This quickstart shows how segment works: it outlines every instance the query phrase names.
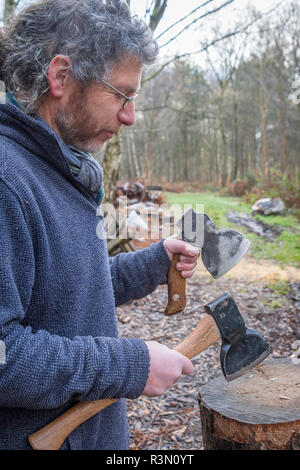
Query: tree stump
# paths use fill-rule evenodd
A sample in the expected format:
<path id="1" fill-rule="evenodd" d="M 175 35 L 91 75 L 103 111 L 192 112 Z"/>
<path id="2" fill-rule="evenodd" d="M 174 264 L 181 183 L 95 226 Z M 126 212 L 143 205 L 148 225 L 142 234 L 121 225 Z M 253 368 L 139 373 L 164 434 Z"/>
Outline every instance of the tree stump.
<path id="1" fill-rule="evenodd" d="M 273 358 L 265 361 L 251 371 L 231 382 L 227 382 L 223 376 L 216 378 L 200 388 L 199 400 L 203 437 L 204 449 L 211 450 L 300 450 L 300 365 L 295 365 L 290 358 Z"/>

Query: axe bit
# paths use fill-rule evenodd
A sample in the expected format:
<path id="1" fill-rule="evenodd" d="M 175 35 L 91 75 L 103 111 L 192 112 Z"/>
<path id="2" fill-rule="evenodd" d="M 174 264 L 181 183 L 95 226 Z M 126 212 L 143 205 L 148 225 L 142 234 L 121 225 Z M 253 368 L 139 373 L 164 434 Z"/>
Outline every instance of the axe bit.
<path id="1" fill-rule="evenodd" d="M 233 299 L 230 294 L 224 294 L 204 307 L 206 312 L 190 335 L 174 349 L 190 359 L 195 357 L 221 338 L 222 340 L 220 355 L 221 368 L 226 380 L 231 381 L 246 373 L 264 360 L 273 351 L 267 342 L 257 331 L 246 328 L 244 321 Z M 71 408 L 43 428 L 30 435 L 28 439 L 33 449 L 38 450 L 58 450 L 71 432 L 88 419 L 105 408 L 119 400 L 117 399 L 100 399 L 100 400 L 81 402 Z"/>
<path id="2" fill-rule="evenodd" d="M 217 230 L 212 220 L 205 213 L 197 213 L 192 208 L 188 208 L 176 222 L 176 226 L 180 228 L 180 233 L 174 236 L 200 249 L 202 261 L 205 267 L 214 279 L 219 278 L 235 266 L 246 253 L 250 246 L 250 241 L 238 231 L 231 229 L 225 229 Z M 168 303 L 164 314 L 171 315 L 181 311 L 186 307 L 186 280 L 182 277 L 180 272 L 176 269 L 176 265 L 180 258 L 180 253 L 174 254 L 168 272 Z"/>

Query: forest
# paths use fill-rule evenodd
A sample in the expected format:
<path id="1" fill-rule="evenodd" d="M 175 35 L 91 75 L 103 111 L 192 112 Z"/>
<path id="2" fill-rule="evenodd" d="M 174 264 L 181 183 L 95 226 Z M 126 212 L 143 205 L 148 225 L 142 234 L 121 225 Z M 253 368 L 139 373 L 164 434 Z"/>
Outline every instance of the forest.
<path id="1" fill-rule="evenodd" d="M 229 26 L 221 14 L 240 0 L 187 0 L 187 15 L 176 18 L 164 31 L 161 26 L 174 7 L 182 4 L 181 0 L 124 0 L 133 10 L 137 3 L 145 5 L 144 17 L 161 49 L 157 62 L 144 70 L 141 86 L 135 106 L 136 120 L 133 126 L 122 128 L 95 157 L 103 166 L 105 198 L 100 200 L 96 215 L 100 215 L 99 226 L 103 227 L 103 214 L 108 227 L 110 220 L 108 207 L 113 210 L 113 224 L 127 229 L 106 237 L 109 257 L 117 256 L 115 274 L 122 260 L 139 260 L 137 253 L 123 253 L 142 249 L 163 238 L 164 219 L 168 228 L 176 228 L 174 208 L 201 206 L 213 221 L 213 230 L 204 242 L 192 278 L 180 281 L 187 302 L 182 310 L 168 314 L 166 309 L 171 291 L 165 282 L 143 298 L 139 297 L 116 306 L 116 317 L 120 338 L 141 338 L 145 341 L 157 341 L 173 349 L 187 340 L 195 344 L 194 327 L 204 338 L 205 348 L 197 351 L 192 375 L 184 374 L 163 396 L 126 399 L 130 437 L 130 450 L 178 450 L 190 451 L 201 450 L 300 450 L 300 391 L 299 376 L 300 354 L 300 138 L 300 4 L 296 0 L 278 1 L 262 12 L 249 3 Z M 249 372 L 240 366 L 246 382 L 220 382 L 222 357 L 231 340 L 234 346 L 241 341 L 240 356 L 245 356 L 244 339 L 253 329 L 270 343 L 269 354 L 249 363 Z M 209 343 L 210 329 L 199 326 L 208 307 L 223 298 L 232 294 L 246 324 L 220 341 L 220 333 Z M 203 260 L 204 244 L 215 243 L 211 252 L 221 254 L 219 240 L 233 230 L 238 237 L 244 235 L 251 243 L 247 252 L 218 277 L 214 277 Z M 65 307 L 83 292 L 94 292 L 94 276 L 91 287 L 85 277 L 81 289 L 75 291 L 67 273 L 67 290 L 54 291 L 53 311 L 42 312 L 43 318 L 61 317 L 58 300 L 62 295 Z M 144 190 L 152 186 L 160 188 L 158 203 L 143 199 L 129 198 L 117 190 L 138 182 Z M 283 199 L 286 207 L 277 213 L 252 210 L 259 198 Z M 0 0 L 0 28 L 26 0 Z M 64 237 L 72 243 L 71 255 L 76 260 L 80 253 L 73 231 L 67 234 L 62 220 L 61 229 L 56 232 L 57 247 Z M 196 37 L 197 48 L 193 51 L 182 49 L 184 35 L 189 29 Z M 211 384 L 222 410 L 205 403 L 205 387 Z M 138 223 L 130 233 L 130 218 L 132 214 L 147 225 L 142 234 Z M 99 266 L 93 251 L 81 265 Z M 73 423 L 84 423 L 79 409 L 69 415 Z M 175 42 L 178 46 L 177 52 L 166 54 L 164 46 Z M 65 215 L 81 227 L 84 223 L 69 210 Z M 51 234 L 56 228 L 47 213 L 47 229 Z M 236 383 L 237 389 L 232 388 L 234 401 L 228 403 L 229 387 Z M 81 319 L 92 318 L 92 311 L 80 311 Z M 0 81 L 0 100 L 5 101 L 5 86 Z M 228 304 L 224 302 L 219 316 L 226 317 Z M 151 219 L 159 230 L 152 239 Z M 60 280 L 64 271 L 63 260 L 58 263 Z M 122 285 L 122 276 L 117 275 L 113 283 Z M 141 280 L 137 269 L 136 286 L 142 286 Z M 131 284 L 124 275 L 124 290 Z M 33 262 L 42 263 L 44 258 L 36 256 Z M 96 410 L 98 399 L 90 403 Z M 36 281 L 33 288 L 43 291 Z M 94 206 L 84 204 L 88 211 Z"/>
<path id="2" fill-rule="evenodd" d="M 104 169 L 106 198 L 110 200 L 117 181 L 140 181 L 146 184 L 160 184 L 167 188 L 166 184 L 181 182 L 188 188 L 190 183 L 194 190 L 220 191 L 237 197 L 249 192 L 249 203 L 260 195 L 283 197 L 287 205 L 300 209 L 300 133 L 300 55 L 299 51 L 300 7 L 296 0 L 274 3 L 273 7 L 263 13 L 249 3 L 230 26 L 217 14 L 238 3 L 231 0 L 211 0 L 200 2 L 183 18 L 179 18 L 164 31 L 157 33 L 158 28 L 176 2 L 164 0 L 146 0 L 144 17 L 161 49 L 157 63 L 144 71 L 141 89 L 136 104 L 136 121 L 134 127 L 124 128 L 96 158 L 102 162 Z M 193 52 L 174 53 L 172 57 L 164 55 L 164 46 L 170 42 L 180 43 L 186 31 L 193 27 L 199 47 Z M 2 24 L 24 2 L 16 0 L 4 0 Z M 132 10 L 136 0 L 126 0 Z M 173 33 L 179 25 L 179 32 Z M 169 36 L 164 36 L 169 29 Z"/>
<path id="3" fill-rule="evenodd" d="M 161 61 L 145 72 L 142 88 L 136 106 L 136 122 L 134 126 L 123 130 L 120 165 L 118 176 L 120 180 L 142 179 L 148 183 L 187 182 L 195 183 L 198 189 L 219 190 L 232 188 L 239 193 L 259 185 L 277 192 L 288 192 L 292 204 L 299 204 L 300 140 L 299 128 L 300 122 L 300 100 L 299 31 L 300 5 L 295 2 L 288 2 L 266 15 L 261 15 L 250 7 L 246 12 L 242 22 L 230 31 L 222 30 L 222 24 L 215 24 L 210 47 L 206 44 L 200 45 L 201 52 L 196 55 L 184 55 L 165 64 Z"/>

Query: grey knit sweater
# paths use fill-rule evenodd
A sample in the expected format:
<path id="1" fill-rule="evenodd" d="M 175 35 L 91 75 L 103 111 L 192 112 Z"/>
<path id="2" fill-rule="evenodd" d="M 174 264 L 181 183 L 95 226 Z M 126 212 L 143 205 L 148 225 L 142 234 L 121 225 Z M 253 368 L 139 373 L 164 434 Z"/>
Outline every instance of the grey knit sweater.
<path id="1" fill-rule="evenodd" d="M 99 239 L 96 232 L 104 220 L 96 213 L 97 205 L 91 194 L 72 175 L 56 135 L 46 124 L 28 116 L 13 105 L 0 105 L 0 339 L 2 355 L 0 362 L 0 449 L 30 449 L 27 436 L 48 423 L 79 401 L 107 398 L 137 398 L 141 393 L 148 377 L 149 359 L 147 345 L 139 338 L 118 338 L 115 307 L 131 300 L 140 298 L 152 292 L 158 285 L 166 282 L 169 260 L 162 241 L 138 252 L 108 258 L 106 240 Z M 63 449 L 128 449 L 129 441 L 125 401 L 121 399 L 79 426 L 63 444 Z"/>

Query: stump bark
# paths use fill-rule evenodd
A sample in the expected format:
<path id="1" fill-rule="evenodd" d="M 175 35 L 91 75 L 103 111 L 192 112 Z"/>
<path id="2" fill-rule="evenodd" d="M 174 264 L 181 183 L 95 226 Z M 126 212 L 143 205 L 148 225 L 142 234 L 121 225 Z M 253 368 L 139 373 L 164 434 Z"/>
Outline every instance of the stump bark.
<path id="1" fill-rule="evenodd" d="M 200 389 L 199 402 L 202 426 L 204 449 L 211 450 L 300 450 L 300 365 L 295 365 L 290 358 L 273 358 L 267 360 L 248 373 L 229 383 L 221 376 L 211 381 Z"/>

